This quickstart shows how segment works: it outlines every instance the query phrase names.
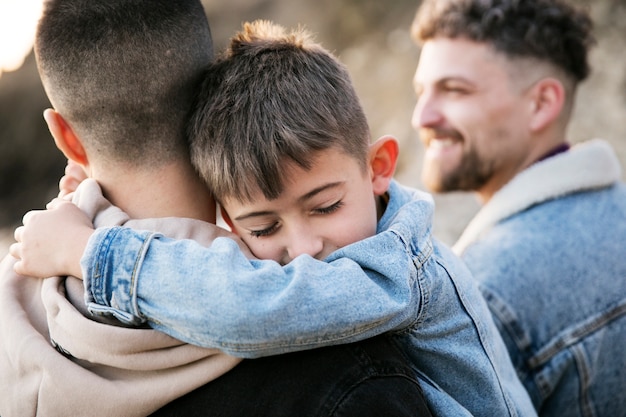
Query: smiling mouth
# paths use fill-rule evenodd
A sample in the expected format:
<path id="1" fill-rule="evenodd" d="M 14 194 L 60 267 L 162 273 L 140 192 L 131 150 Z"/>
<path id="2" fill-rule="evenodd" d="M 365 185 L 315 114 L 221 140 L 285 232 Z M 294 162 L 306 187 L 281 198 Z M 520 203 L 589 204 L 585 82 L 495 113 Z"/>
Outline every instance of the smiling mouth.
<path id="1" fill-rule="evenodd" d="M 460 141 L 450 138 L 431 138 L 428 142 L 427 146 L 430 148 L 435 149 L 443 149 L 452 146 Z"/>
<path id="2" fill-rule="evenodd" d="M 437 149 L 441 149 L 452 146 L 461 142 L 462 142 L 462 136 L 457 132 L 452 130 L 430 129 L 424 129 L 420 132 L 420 136 L 423 142 L 428 148 Z"/>

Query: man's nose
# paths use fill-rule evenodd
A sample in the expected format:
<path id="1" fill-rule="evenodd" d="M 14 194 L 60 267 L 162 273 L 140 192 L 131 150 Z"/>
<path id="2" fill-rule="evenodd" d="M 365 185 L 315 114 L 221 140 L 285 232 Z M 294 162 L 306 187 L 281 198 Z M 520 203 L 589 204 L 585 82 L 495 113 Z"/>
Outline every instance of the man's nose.
<path id="1" fill-rule="evenodd" d="M 412 117 L 412 125 L 414 129 L 418 131 L 422 128 L 434 127 L 441 123 L 443 116 L 435 99 L 429 93 L 422 93 L 416 103 Z"/>

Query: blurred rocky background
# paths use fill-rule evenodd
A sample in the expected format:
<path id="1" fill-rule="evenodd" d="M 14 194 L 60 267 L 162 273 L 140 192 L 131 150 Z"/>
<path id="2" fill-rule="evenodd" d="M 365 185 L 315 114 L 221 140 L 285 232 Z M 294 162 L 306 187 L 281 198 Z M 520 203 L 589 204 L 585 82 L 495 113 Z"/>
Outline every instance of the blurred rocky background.
<path id="1" fill-rule="evenodd" d="M 269 19 L 288 27 L 303 25 L 315 34 L 318 41 L 337 54 L 350 70 L 368 116 L 374 138 L 387 134 L 395 135 L 401 142 L 402 152 L 397 177 L 401 182 L 421 188 L 419 177 L 421 146 L 409 122 L 415 101 L 411 81 L 419 52 L 410 39 L 409 30 L 419 0 L 212 0 L 204 2 L 218 50 L 225 47 L 228 39 L 246 20 Z M 12 232 L 26 211 L 44 207 L 46 202 L 57 194 L 57 183 L 63 172 L 65 161 L 55 147 L 42 118 L 42 112 L 49 105 L 39 80 L 32 52 L 18 70 L 1 72 L 0 79 L 0 256 L 4 255 L 12 241 Z M 591 56 L 594 73 L 582 86 L 569 136 L 572 143 L 595 137 L 605 137 L 615 146 L 624 167 L 626 163 L 626 60 L 624 46 L 626 42 L 626 0 L 570 0 L 576 4 L 589 8 L 596 24 L 597 45 Z M 471 194 L 459 193 L 436 197 L 435 235 L 447 243 L 452 243 L 478 208 L 477 202 Z M 26 30 L 26 40 L 34 29 L 17 19 L 21 6 L 41 0 L 6 0 L 0 7 L 0 55 L 22 40 L 11 28 Z"/>

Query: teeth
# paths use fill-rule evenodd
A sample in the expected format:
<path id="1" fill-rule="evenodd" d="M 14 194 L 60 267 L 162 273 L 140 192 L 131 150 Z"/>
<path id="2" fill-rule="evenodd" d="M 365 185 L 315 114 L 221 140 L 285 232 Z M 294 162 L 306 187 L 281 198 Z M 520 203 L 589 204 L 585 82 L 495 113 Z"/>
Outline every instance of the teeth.
<path id="1" fill-rule="evenodd" d="M 454 145 L 454 141 L 450 139 L 434 139 L 430 141 L 429 146 L 429 147 L 439 149 Z"/>

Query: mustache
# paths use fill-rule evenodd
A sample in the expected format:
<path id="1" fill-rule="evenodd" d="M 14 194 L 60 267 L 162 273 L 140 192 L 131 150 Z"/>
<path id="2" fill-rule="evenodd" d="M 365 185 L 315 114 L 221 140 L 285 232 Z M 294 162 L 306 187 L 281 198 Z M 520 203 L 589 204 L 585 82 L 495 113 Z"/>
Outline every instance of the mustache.
<path id="1" fill-rule="evenodd" d="M 428 144 L 434 139 L 439 138 L 447 138 L 459 141 L 463 140 L 463 136 L 457 130 L 448 128 L 421 128 L 419 134 L 422 141 Z"/>

